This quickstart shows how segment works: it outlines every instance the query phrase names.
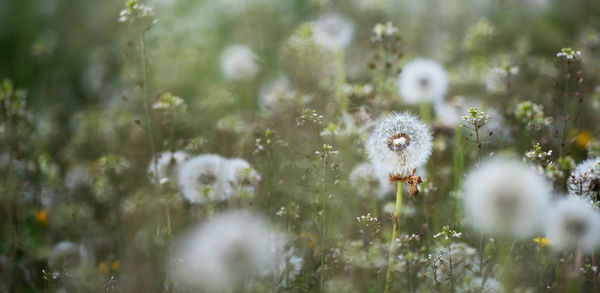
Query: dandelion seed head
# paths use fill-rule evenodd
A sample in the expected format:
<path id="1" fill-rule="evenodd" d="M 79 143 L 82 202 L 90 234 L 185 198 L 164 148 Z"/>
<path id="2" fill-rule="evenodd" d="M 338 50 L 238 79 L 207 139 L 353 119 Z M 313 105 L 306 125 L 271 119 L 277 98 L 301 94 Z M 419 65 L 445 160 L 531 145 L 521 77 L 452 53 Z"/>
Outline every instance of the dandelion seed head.
<path id="1" fill-rule="evenodd" d="M 467 176 L 464 186 L 464 206 L 469 220 L 474 227 L 488 234 L 510 235 L 519 238 L 528 237 L 539 230 L 542 217 L 548 205 L 551 196 L 548 184 L 543 177 L 526 165 L 516 161 L 504 159 L 494 159 L 484 162 L 479 168 L 474 170 Z"/>
<path id="2" fill-rule="evenodd" d="M 315 43 L 328 50 L 334 51 L 346 48 L 352 41 L 354 33 L 354 25 L 348 19 L 336 14 L 327 14 L 318 18 L 313 24 L 313 35 Z"/>
<path id="3" fill-rule="evenodd" d="M 228 176 L 226 169 L 227 160 L 218 155 L 212 154 L 205 154 L 191 158 L 183 164 L 179 170 L 179 177 L 178 181 L 180 190 L 184 197 L 192 203 L 203 203 L 211 201 L 216 201 L 225 200 L 230 193 L 230 182 L 227 180 Z"/>
<path id="4" fill-rule="evenodd" d="M 380 119 L 374 129 L 367 141 L 366 147 L 369 158 L 378 176 L 385 178 L 391 175 L 398 175 L 407 176 L 415 168 L 422 166 L 430 156 L 432 147 L 432 135 L 429 127 L 415 116 L 408 113 L 392 113 Z"/>
<path id="5" fill-rule="evenodd" d="M 558 250 L 580 249 L 587 253 L 592 252 L 600 245 L 600 216 L 595 208 L 590 203 L 583 199 L 575 196 L 569 196 L 569 197 L 558 200 L 552 207 L 547 214 L 547 218 L 545 222 L 545 232 L 552 248 Z"/>
<path id="6" fill-rule="evenodd" d="M 246 160 L 239 158 L 231 158 L 233 159 L 228 159 L 225 165 L 226 179 L 230 185 L 228 192 L 231 192 L 226 197 L 253 197 L 257 186 L 261 179 L 260 175 Z"/>
<path id="7" fill-rule="evenodd" d="M 405 66 L 400 75 L 398 81 L 398 87 L 399 93 L 403 101 L 409 104 L 436 102 L 443 101 L 448 85 L 448 78 L 445 70 L 441 65 L 434 61 L 426 59 L 416 59 Z"/>
<path id="8" fill-rule="evenodd" d="M 258 58 L 250 48 L 240 45 L 231 45 L 224 50 L 221 56 L 221 69 L 226 79 L 234 81 L 241 81 L 253 78 L 260 70 L 257 60 Z"/>
<path id="9" fill-rule="evenodd" d="M 48 262 L 50 268 L 54 271 L 63 273 L 67 273 L 72 270 L 78 265 L 82 258 L 86 256 L 87 254 L 86 250 L 80 245 L 67 241 L 62 241 L 54 246 L 49 258 Z"/>
<path id="10" fill-rule="evenodd" d="M 570 193 L 592 200 L 599 200 L 598 196 L 600 193 L 600 158 L 596 158 L 592 159 L 589 159 L 579 164 L 572 173 L 568 181 L 568 188 Z"/>
<path id="11" fill-rule="evenodd" d="M 234 287 L 241 282 L 245 282 L 247 277 L 258 276 L 268 271 L 269 267 L 277 260 L 276 253 L 282 249 L 271 246 L 280 243 L 272 243 L 271 238 L 272 232 L 261 218 L 244 211 L 230 211 L 216 216 L 207 222 L 199 225 L 178 240 L 172 255 L 175 261 L 171 268 L 171 273 L 174 278 L 193 288 L 205 290 L 211 292 L 221 292 Z"/>
<path id="12" fill-rule="evenodd" d="M 147 173 L 151 180 L 158 180 L 162 184 L 168 183 L 173 188 L 177 188 L 178 184 L 178 178 L 179 170 L 184 163 L 190 158 L 189 154 L 183 151 L 178 151 L 174 152 L 166 151 L 160 154 L 159 154 L 156 160 L 156 169 L 158 176 L 153 175 L 155 174 L 154 165 L 154 159 L 150 162 L 147 169 Z"/>

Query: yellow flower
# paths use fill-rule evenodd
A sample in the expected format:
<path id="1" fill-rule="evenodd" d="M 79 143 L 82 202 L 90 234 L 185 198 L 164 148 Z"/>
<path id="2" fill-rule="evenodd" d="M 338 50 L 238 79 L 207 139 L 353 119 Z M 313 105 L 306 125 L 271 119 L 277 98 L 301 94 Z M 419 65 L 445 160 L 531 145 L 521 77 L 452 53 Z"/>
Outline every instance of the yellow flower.
<path id="1" fill-rule="evenodd" d="M 44 226 L 48 226 L 49 212 L 46 210 L 40 210 L 35 213 L 35 215 L 37 222 Z"/>
<path id="2" fill-rule="evenodd" d="M 111 263 L 113 264 L 110 265 L 110 269 L 114 272 L 118 271 L 120 267 L 120 262 L 121 261 L 117 260 Z"/>
<path id="3" fill-rule="evenodd" d="M 533 241 L 540 244 L 542 248 L 546 247 L 546 246 L 550 245 L 550 240 L 548 238 L 542 237 L 536 237 L 538 238 L 534 238 Z"/>
<path id="4" fill-rule="evenodd" d="M 593 140 L 593 136 L 591 132 L 587 130 L 577 131 L 578 130 L 573 130 L 573 134 L 576 145 L 581 148 L 586 148 L 589 143 Z"/>
<path id="5" fill-rule="evenodd" d="M 103 261 L 99 263 L 98 268 L 102 273 L 107 274 L 110 272 L 110 266 L 108 262 L 107 261 Z"/>

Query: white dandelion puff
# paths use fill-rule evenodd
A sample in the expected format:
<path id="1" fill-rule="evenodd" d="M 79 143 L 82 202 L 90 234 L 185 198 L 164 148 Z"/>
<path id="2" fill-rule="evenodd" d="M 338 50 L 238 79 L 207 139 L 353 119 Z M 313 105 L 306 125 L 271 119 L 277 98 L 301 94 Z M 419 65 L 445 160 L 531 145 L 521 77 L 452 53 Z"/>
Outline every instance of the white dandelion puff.
<path id="1" fill-rule="evenodd" d="M 228 190 L 229 194 L 226 195 L 229 197 L 243 197 L 250 198 L 254 196 L 259 182 L 261 181 L 261 176 L 246 160 L 239 158 L 234 158 L 226 160 L 225 169 L 226 179 L 231 187 Z"/>
<path id="2" fill-rule="evenodd" d="M 158 180 L 162 184 L 168 183 L 173 188 L 177 188 L 178 184 L 178 176 L 180 167 L 190 158 L 189 154 L 183 151 L 169 152 L 171 151 L 166 151 L 160 154 L 159 154 L 157 159 L 151 160 L 147 169 L 147 173 L 151 180 Z M 155 164 L 154 160 L 156 160 L 156 171 L 159 175 L 155 177 Z"/>
<path id="3" fill-rule="evenodd" d="M 241 81 L 251 79 L 260 71 L 260 67 L 257 62 L 258 57 L 253 52 L 250 48 L 240 45 L 233 45 L 226 48 L 221 55 L 221 65 L 223 74 L 227 79 L 235 81 Z"/>
<path id="4" fill-rule="evenodd" d="M 279 249 L 272 249 L 271 236 L 272 232 L 261 218 L 244 211 L 232 211 L 216 216 L 208 222 L 204 223 L 193 229 L 185 236 L 179 240 L 172 255 L 174 262 L 171 272 L 175 279 L 192 288 L 213 292 L 223 292 L 233 289 L 250 277 L 260 277 L 276 260 L 275 252 Z"/>
<path id="5" fill-rule="evenodd" d="M 262 87 L 259 94 L 260 100 L 260 104 L 262 108 L 271 110 L 276 108 L 283 103 L 287 101 L 293 100 L 297 93 L 292 89 L 291 83 L 287 77 L 281 75 L 276 79 L 267 84 Z"/>
<path id="6" fill-rule="evenodd" d="M 380 119 L 374 129 L 366 143 L 366 147 L 369 158 L 379 176 L 384 178 L 394 175 L 409 176 L 412 170 L 421 166 L 426 163 L 431 153 L 432 145 L 432 135 L 429 127 L 415 116 L 408 113 L 392 113 Z"/>
<path id="7" fill-rule="evenodd" d="M 405 65 L 398 79 L 398 90 L 401 97 L 406 103 L 411 104 L 437 102 L 443 101 L 445 95 L 448 87 L 448 79 L 445 69 L 438 63 L 434 61 L 426 59 L 417 59 Z"/>
<path id="8" fill-rule="evenodd" d="M 226 168 L 227 160 L 218 155 L 212 154 L 205 154 L 194 157 L 190 159 L 182 165 L 179 171 L 179 177 L 178 181 L 180 190 L 184 197 L 192 203 L 203 203 L 211 201 L 216 201 L 225 200 L 229 192 L 230 186 L 227 179 Z"/>
<path id="9" fill-rule="evenodd" d="M 368 163 L 361 163 L 354 167 L 349 176 L 350 183 L 355 188 L 358 195 L 364 198 L 368 198 L 374 195 L 381 199 L 391 192 L 392 188 L 386 177 L 377 176 L 372 164 L 367 162 Z"/>
<path id="10" fill-rule="evenodd" d="M 328 50 L 334 51 L 346 48 L 352 41 L 354 33 L 354 25 L 348 19 L 336 14 L 329 14 L 319 17 L 313 24 L 313 35 L 315 43 Z"/>
<path id="11" fill-rule="evenodd" d="M 589 159 L 579 164 L 575 169 L 571 175 L 568 182 L 568 188 L 571 193 L 580 196 L 585 197 L 591 200 L 597 200 L 600 192 L 600 158 L 593 159 Z"/>
<path id="12" fill-rule="evenodd" d="M 480 168 L 474 170 L 467 176 L 464 186 L 464 205 L 468 218 L 473 226 L 485 233 L 492 234 L 511 235 L 517 238 L 525 238 L 539 231 L 541 219 L 548 206 L 551 195 L 548 185 L 544 178 L 527 165 L 512 160 L 502 159 L 495 159 L 484 162 Z"/>
<path id="13" fill-rule="evenodd" d="M 272 277 L 272 280 L 277 283 L 280 288 L 289 288 L 300 274 L 304 261 L 300 255 L 298 249 L 290 243 L 289 236 L 283 233 L 272 233 L 271 238 L 271 251 L 274 256 L 274 261 L 266 273 L 267 276 Z"/>
<path id="14" fill-rule="evenodd" d="M 58 272 L 70 274 L 69 272 L 77 267 L 81 261 L 87 254 L 87 253 L 83 246 L 68 241 L 64 241 L 57 244 L 53 249 L 48 260 L 49 266 L 53 271 Z"/>
<path id="15" fill-rule="evenodd" d="M 545 227 L 546 237 L 549 239 L 550 245 L 553 249 L 562 250 L 579 249 L 587 253 L 592 252 L 600 245 L 600 216 L 593 206 L 586 201 L 577 197 L 571 196 L 557 201 L 548 212 Z"/>

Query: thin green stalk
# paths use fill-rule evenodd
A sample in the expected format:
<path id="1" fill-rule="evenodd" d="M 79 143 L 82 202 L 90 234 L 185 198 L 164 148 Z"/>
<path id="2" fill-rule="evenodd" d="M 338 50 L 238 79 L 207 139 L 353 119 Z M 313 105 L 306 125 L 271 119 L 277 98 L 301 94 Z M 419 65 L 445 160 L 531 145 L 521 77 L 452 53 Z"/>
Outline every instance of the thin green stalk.
<path id="1" fill-rule="evenodd" d="M 322 226 L 321 249 L 322 250 L 321 257 L 321 269 L 320 284 L 321 292 L 325 291 L 324 290 L 325 273 L 326 255 L 326 244 L 327 232 L 326 211 L 327 193 L 326 186 L 326 182 L 327 160 L 323 158 L 322 175 L 322 188 L 323 192 L 322 205 Z"/>
<path id="2" fill-rule="evenodd" d="M 420 115 L 422 120 L 427 123 L 431 123 L 432 121 L 431 104 L 426 102 L 424 102 L 419 104 L 420 108 Z"/>
<path id="3" fill-rule="evenodd" d="M 566 77 L 564 95 L 564 100 L 563 104 L 564 110 L 564 115 L 563 128 L 561 140 L 560 151 L 560 157 L 564 156 L 565 143 L 568 120 L 568 106 L 569 84 L 569 78 L 570 80 L 569 71 L 569 64 L 567 61 L 566 68 Z"/>
<path id="4" fill-rule="evenodd" d="M 451 291 L 451 292 L 455 292 L 455 286 L 454 282 L 453 269 L 452 254 L 451 243 L 448 247 L 448 254 L 450 273 Z"/>
<path id="5" fill-rule="evenodd" d="M 396 238 L 398 237 L 398 233 L 399 227 L 398 222 L 400 217 L 402 205 L 402 182 L 398 181 L 397 185 L 396 204 L 394 216 L 395 220 L 394 219 L 392 238 L 390 241 L 390 249 L 388 261 L 388 266 L 386 274 L 385 283 L 385 288 L 384 292 L 389 293 L 391 289 L 392 277 L 392 270 L 394 262 L 396 255 Z"/>
<path id="6" fill-rule="evenodd" d="M 345 83 L 345 79 L 346 79 L 345 75 L 344 50 L 337 50 L 335 53 L 335 67 L 336 95 L 338 104 L 342 113 L 347 112 L 348 108 L 348 100 L 343 91 L 343 86 Z"/>
<path id="7" fill-rule="evenodd" d="M 454 169 L 454 190 L 459 190 L 461 186 L 462 182 L 462 178 L 464 167 L 463 144 L 464 137 L 462 128 L 458 124 L 455 129 L 455 140 L 453 153 Z"/>
<path id="8" fill-rule="evenodd" d="M 153 127 L 152 118 L 150 112 L 150 106 L 149 99 L 146 86 L 147 82 L 147 78 L 146 74 L 147 70 L 146 62 L 145 41 L 143 31 L 140 34 L 140 50 L 141 60 L 142 80 L 140 84 L 143 94 L 144 109 L 144 113 L 146 121 L 148 136 L 149 137 L 152 154 L 153 167 L 155 176 L 154 180 L 156 191 L 160 190 L 158 174 L 157 162 L 156 157 L 156 149 L 154 141 L 153 132 Z"/>

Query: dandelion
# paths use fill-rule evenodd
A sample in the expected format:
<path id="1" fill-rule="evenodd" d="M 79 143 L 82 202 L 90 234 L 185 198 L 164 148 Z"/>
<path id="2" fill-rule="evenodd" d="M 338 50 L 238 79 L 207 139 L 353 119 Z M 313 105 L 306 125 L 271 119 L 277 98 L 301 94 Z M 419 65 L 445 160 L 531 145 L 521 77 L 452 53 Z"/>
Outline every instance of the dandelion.
<path id="1" fill-rule="evenodd" d="M 443 100 L 448 87 L 448 81 L 446 72 L 441 65 L 434 61 L 426 59 L 416 59 L 405 66 L 400 75 L 398 81 L 398 88 L 400 96 L 406 103 L 410 104 L 438 102 Z"/>
<path id="2" fill-rule="evenodd" d="M 384 198 L 387 194 L 391 192 L 391 187 L 386 177 L 376 176 L 375 170 L 372 164 L 368 163 L 362 163 L 354 167 L 349 176 L 350 182 L 357 192 L 361 197 L 368 197 L 371 195 L 376 195 L 379 199 Z"/>
<path id="3" fill-rule="evenodd" d="M 576 197 L 568 197 L 557 201 L 551 208 L 548 213 L 545 223 L 545 232 L 552 248 L 559 250 L 577 249 L 587 253 L 592 252 L 597 248 L 600 243 L 600 216 L 593 206 L 584 200 Z"/>
<path id="4" fill-rule="evenodd" d="M 151 180 L 157 180 L 161 184 L 169 184 L 173 188 L 177 188 L 178 182 L 179 169 L 190 157 L 186 152 L 182 151 L 170 152 L 172 151 L 166 151 L 160 154 L 159 154 L 158 158 L 152 160 L 149 164 L 147 169 L 147 173 Z M 156 161 L 156 170 L 159 176 L 155 176 L 154 161 Z"/>
<path id="5" fill-rule="evenodd" d="M 228 80 L 237 81 L 242 81 L 251 79 L 260 71 L 260 67 L 257 63 L 257 57 L 250 48 L 240 45 L 233 45 L 226 48 L 221 55 L 221 67 L 224 75 Z"/>
<path id="6" fill-rule="evenodd" d="M 580 196 L 593 200 L 599 200 L 598 196 L 600 191 L 600 158 L 596 158 L 594 159 L 589 159 L 579 164 L 571 175 L 568 182 L 568 188 L 571 193 Z"/>
<path id="7" fill-rule="evenodd" d="M 48 260 L 48 263 L 51 269 L 54 271 L 62 273 L 68 273 L 76 267 L 87 254 L 86 250 L 80 245 L 68 241 L 64 241 L 57 244 L 53 249 Z"/>
<path id="8" fill-rule="evenodd" d="M 334 51 L 340 50 L 345 48 L 349 45 L 353 38 L 354 32 L 354 26 L 348 19 L 336 14 L 329 14 L 319 17 L 313 24 L 313 36 L 316 43 L 327 50 Z"/>
<path id="9" fill-rule="evenodd" d="M 231 159 L 228 159 L 225 165 L 225 169 L 226 179 L 230 185 L 228 197 L 250 197 L 254 196 L 257 186 L 261 179 L 260 174 L 253 168 L 250 165 L 246 160 L 239 158 L 235 158 Z"/>
<path id="10" fill-rule="evenodd" d="M 236 291 L 236 286 L 240 286 L 250 277 L 257 277 L 268 270 L 277 259 L 276 252 L 282 249 L 272 247 L 271 237 L 272 233 L 262 218 L 256 216 L 244 211 L 231 211 L 216 216 L 209 221 L 194 228 L 179 240 L 173 253 L 174 263 L 171 269 L 173 277 L 191 288 L 214 292 Z"/>
<path id="11" fill-rule="evenodd" d="M 541 218 L 547 207 L 551 196 L 548 188 L 548 184 L 543 177 L 526 165 L 511 160 L 501 159 L 485 161 L 479 169 L 474 170 L 467 176 L 464 186 L 464 205 L 468 218 L 473 226 L 485 233 L 507 235 L 511 235 L 517 238 L 525 238 L 538 231 Z"/>
<path id="12" fill-rule="evenodd" d="M 428 126 L 415 116 L 406 112 L 404 113 L 393 113 L 382 118 L 377 124 L 374 130 L 371 134 L 366 144 L 367 152 L 370 160 L 373 166 L 380 177 L 385 177 L 397 175 L 404 176 L 408 176 L 414 169 L 423 165 L 430 156 L 432 147 L 432 135 Z"/>
<path id="13" fill-rule="evenodd" d="M 182 165 L 179 171 L 179 177 L 178 181 L 180 190 L 185 198 L 192 203 L 202 203 L 214 201 L 225 200 L 231 186 L 227 180 L 226 167 L 227 160 L 220 156 L 213 154 L 203 154 L 190 159 Z"/>
<path id="14" fill-rule="evenodd" d="M 272 233 L 271 238 L 271 252 L 274 256 L 274 261 L 268 269 L 266 275 L 271 276 L 280 288 L 289 288 L 297 278 L 299 275 L 303 266 L 304 262 L 303 258 L 299 255 L 299 251 L 295 246 L 291 245 L 290 240 L 288 235 L 281 233 Z"/>
<path id="15" fill-rule="evenodd" d="M 296 95 L 295 91 L 293 90 L 290 82 L 288 78 L 282 75 L 276 79 L 267 84 L 262 87 L 259 94 L 261 107 L 265 109 L 274 109 L 286 101 L 292 100 Z"/>

